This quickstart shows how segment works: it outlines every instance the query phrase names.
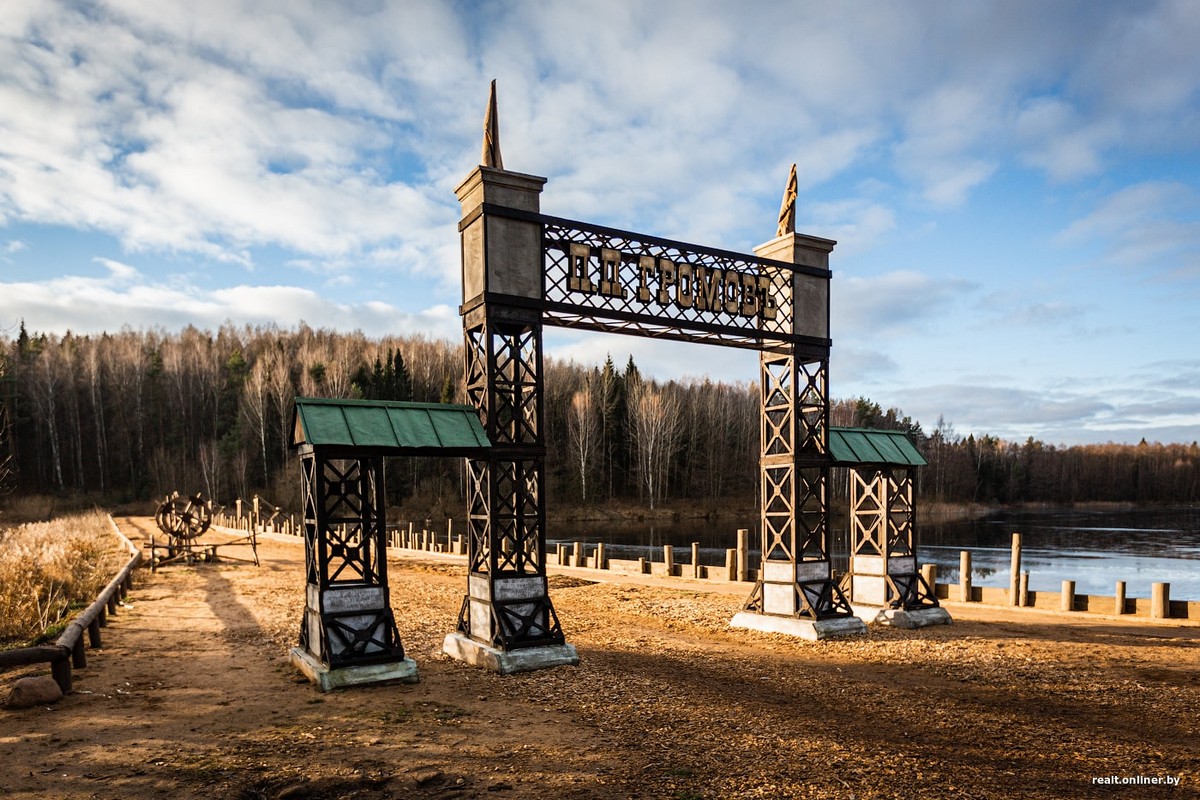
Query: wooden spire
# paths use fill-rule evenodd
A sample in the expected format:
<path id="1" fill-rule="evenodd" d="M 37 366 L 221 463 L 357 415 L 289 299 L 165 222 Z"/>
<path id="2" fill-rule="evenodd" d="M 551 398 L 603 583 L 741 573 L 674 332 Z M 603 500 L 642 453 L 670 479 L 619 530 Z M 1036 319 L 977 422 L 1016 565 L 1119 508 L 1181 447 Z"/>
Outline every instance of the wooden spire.
<path id="1" fill-rule="evenodd" d="M 498 114 L 496 94 L 496 80 L 492 79 L 490 87 L 489 99 L 483 127 L 483 138 L 481 164 L 485 166 L 503 169 L 503 165 L 500 147 Z"/>

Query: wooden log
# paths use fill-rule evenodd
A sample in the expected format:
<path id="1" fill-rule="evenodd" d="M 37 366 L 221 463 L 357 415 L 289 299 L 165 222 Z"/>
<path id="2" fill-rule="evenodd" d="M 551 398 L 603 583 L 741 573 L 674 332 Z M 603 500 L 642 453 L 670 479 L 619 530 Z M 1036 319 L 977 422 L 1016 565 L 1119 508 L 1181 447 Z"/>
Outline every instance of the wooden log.
<path id="1" fill-rule="evenodd" d="M 742 528 L 737 530 L 737 541 L 736 545 L 737 553 L 737 570 L 736 579 L 740 582 L 744 582 L 749 580 L 749 529 Z"/>
<path id="2" fill-rule="evenodd" d="M 607 562 L 605 548 L 605 543 L 601 542 L 597 544 L 595 552 L 595 568 L 600 570 L 607 569 Z"/>
<path id="3" fill-rule="evenodd" d="M 86 668 L 87 664 L 86 650 L 82 636 L 78 636 L 75 640 L 72 647 L 72 666 L 75 668 Z"/>
<path id="4" fill-rule="evenodd" d="M 65 655 L 51 662 L 51 671 L 53 679 L 55 680 L 64 695 L 70 692 L 72 688 L 72 670 L 70 657 Z"/>
<path id="5" fill-rule="evenodd" d="M 0 651 L 0 667 L 8 667 L 23 666 L 41 663 L 51 663 L 59 659 L 66 658 L 68 654 L 63 648 L 56 645 L 40 645 L 31 647 Z"/>
<path id="6" fill-rule="evenodd" d="M 1029 605 L 1029 595 L 1028 590 L 1029 572 L 1025 571 L 1020 574 L 1018 593 L 1018 605 L 1022 607 Z"/>
<path id="7" fill-rule="evenodd" d="M 1020 601 L 1021 549 L 1021 533 L 1012 533 L 1011 558 L 1010 583 L 1010 605 L 1015 606 L 1022 605 Z"/>
<path id="8" fill-rule="evenodd" d="M 1170 617 L 1169 592 L 1170 584 L 1165 582 L 1152 583 L 1152 587 L 1150 610 L 1150 617 L 1156 619 L 1165 619 Z"/>
<path id="9" fill-rule="evenodd" d="M 1075 580 L 1063 580 L 1062 583 L 1060 610 L 1066 612 L 1074 611 L 1075 599 Z"/>
<path id="10" fill-rule="evenodd" d="M 921 571 L 922 577 L 930 590 L 936 597 L 936 587 L 937 565 L 928 563 L 921 565 Z"/>
<path id="11" fill-rule="evenodd" d="M 102 647 L 101 635 L 99 618 L 97 616 L 88 626 L 89 646 L 94 649 Z"/>
<path id="12" fill-rule="evenodd" d="M 692 577 L 697 579 L 701 577 L 701 573 L 699 559 L 699 550 L 700 546 L 698 542 L 693 542 L 691 545 L 691 555 Z"/>
<path id="13" fill-rule="evenodd" d="M 673 545 L 664 545 L 663 548 L 665 568 L 665 574 L 668 576 L 674 576 L 674 562 Z"/>
<path id="14" fill-rule="evenodd" d="M 733 581 L 737 580 L 737 552 L 736 548 L 730 548 L 726 550 L 725 575 L 725 579 L 729 581 Z"/>
<path id="15" fill-rule="evenodd" d="M 959 599 L 962 602 L 970 602 L 973 596 L 972 587 L 972 576 L 971 553 L 967 549 L 960 551 L 960 566 Z"/>
<path id="16" fill-rule="evenodd" d="M 1126 613 L 1125 609 L 1126 605 L 1126 581 L 1117 581 L 1115 586 L 1114 607 L 1114 613 L 1117 615 L 1122 615 Z"/>

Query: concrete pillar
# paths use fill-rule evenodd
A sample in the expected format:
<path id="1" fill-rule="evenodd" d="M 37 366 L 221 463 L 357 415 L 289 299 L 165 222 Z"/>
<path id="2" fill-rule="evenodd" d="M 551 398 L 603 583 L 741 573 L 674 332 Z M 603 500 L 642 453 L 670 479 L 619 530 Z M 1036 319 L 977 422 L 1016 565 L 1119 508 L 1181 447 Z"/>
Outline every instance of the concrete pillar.
<path id="1" fill-rule="evenodd" d="M 700 578 L 701 576 L 699 558 L 699 543 L 694 541 L 691 545 L 691 553 L 692 575 L 693 578 Z"/>
<path id="2" fill-rule="evenodd" d="M 1074 611 L 1075 589 L 1075 581 L 1071 580 L 1063 580 L 1062 585 L 1061 600 L 1060 609 L 1065 612 Z"/>
<path id="3" fill-rule="evenodd" d="M 1121 615 L 1125 614 L 1126 596 L 1126 581 L 1117 581 L 1115 586 L 1114 611 L 1115 615 Z"/>
<path id="4" fill-rule="evenodd" d="M 674 566 L 673 545 L 664 545 L 663 548 L 665 568 L 665 572 L 667 576 L 673 576 L 674 572 Z"/>
<path id="5" fill-rule="evenodd" d="M 749 529 L 742 528 L 737 530 L 737 540 L 736 551 L 737 555 L 736 580 L 740 582 L 744 582 L 749 580 Z"/>
<path id="6" fill-rule="evenodd" d="M 960 566 L 959 599 L 963 602 L 971 602 L 973 593 L 972 586 L 972 576 L 971 555 L 970 551 L 964 550 L 960 552 Z"/>
<path id="7" fill-rule="evenodd" d="M 1021 534 L 1017 533 L 1012 533 L 1011 558 L 1010 585 L 1010 605 L 1015 606 L 1021 605 L 1019 591 L 1020 576 L 1021 570 Z"/>
<path id="8" fill-rule="evenodd" d="M 1169 607 L 1169 583 L 1162 582 L 1160 583 L 1152 583 L 1152 587 L 1150 611 L 1151 618 L 1158 619 L 1164 619 L 1169 618 L 1170 614 Z"/>

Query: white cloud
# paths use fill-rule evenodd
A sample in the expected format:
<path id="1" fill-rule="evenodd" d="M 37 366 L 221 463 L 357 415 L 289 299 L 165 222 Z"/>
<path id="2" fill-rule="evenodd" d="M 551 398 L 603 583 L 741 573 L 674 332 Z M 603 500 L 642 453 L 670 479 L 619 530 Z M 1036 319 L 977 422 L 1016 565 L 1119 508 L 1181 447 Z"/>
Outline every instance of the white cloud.
<path id="1" fill-rule="evenodd" d="M 27 329 L 60 333 L 70 329 L 78 333 L 112 331 L 127 325 L 136 328 L 164 327 L 175 329 L 190 325 L 214 330 L 228 319 L 240 324 L 274 324 L 290 328 L 302 321 L 318 327 L 328 327 L 341 330 L 360 329 L 369 335 L 417 333 L 444 338 L 456 338 L 461 330 L 457 311 L 443 304 L 415 312 L 377 301 L 356 304 L 336 303 L 308 288 L 284 285 L 260 286 L 245 285 L 206 290 L 179 279 L 162 282 L 147 281 L 136 269 L 116 261 L 97 259 L 109 272 L 101 277 L 69 275 L 38 282 L 0 282 L 0 328 L 24 319 Z"/>
<path id="2" fill-rule="evenodd" d="M 916 271 L 899 270 L 875 277 L 840 277 L 835 280 L 831 295 L 831 312 L 834 323 L 834 336 L 848 336 L 858 343 L 886 335 L 894 335 L 920 329 L 930 321 L 942 315 L 947 305 L 975 289 L 975 284 L 959 278 L 935 278 Z"/>
<path id="3" fill-rule="evenodd" d="M 1101 243 L 1105 260 L 1116 267 L 1147 269 L 1156 273 L 1195 278 L 1200 275 L 1200 198 L 1194 188 L 1178 182 L 1148 181 L 1120 189 L 1109 196 L 1091 212 L 1075 221 L 1056 235 L 1057 242 L 1067 245 Z"/>

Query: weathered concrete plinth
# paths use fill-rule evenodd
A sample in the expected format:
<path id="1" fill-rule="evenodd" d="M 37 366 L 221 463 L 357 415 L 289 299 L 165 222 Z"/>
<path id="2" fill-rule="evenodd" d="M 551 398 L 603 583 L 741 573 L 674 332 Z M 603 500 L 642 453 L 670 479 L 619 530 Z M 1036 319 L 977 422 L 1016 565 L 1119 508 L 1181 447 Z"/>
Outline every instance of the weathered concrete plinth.
<path id="1" fill-rule="evenodd" d="M 406 658 L 402 660 L 378 664 L 354 666 L 331 669 L 305 650 L 299 647 L 290 649 L 290 662 L 323 692 L 351 686 L 392 682 L 417 683 L 419 679 L 417 665 L 413 660 Z"/>
<path id="2" fill-rule="evenodd" d="M 859 635 L 866 633 L 866 627 L 863 621 L 857 617 L 843 617 L 820 620 L 814 620 L 761 614 L 744 611 L 736 614 L 730 622 L 730 627 L 741 628 L 771 633 L 780 633 L 813 641 L 837 637 Z"/>
<path id="3" fill-rule="evenodd" d="M 445 637 L 443 651 L 455 659 L 502 674 L 531 671 L 561 666 L 577 666 L 579 659 L 575 647 L 569 644 L 544 646 L 505 651 L 483 644 L 458 633 L 452 633 Z"/>
<path id="4" fill-rule="evenodd" d="M 907 629 L 914 629 L 934 625 L 952 623 L 952 618 L 944 608 L 938 607 L 910 610 L 888 608 L 859 604 L 855 604 L 852 609 L 855 615 L 867 623 Z"/>

